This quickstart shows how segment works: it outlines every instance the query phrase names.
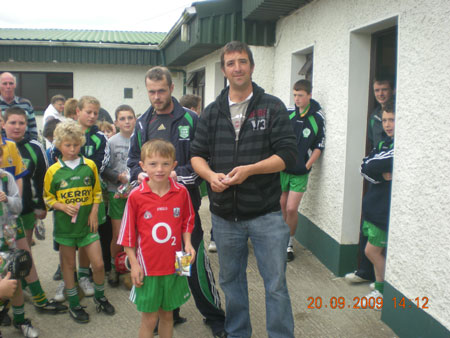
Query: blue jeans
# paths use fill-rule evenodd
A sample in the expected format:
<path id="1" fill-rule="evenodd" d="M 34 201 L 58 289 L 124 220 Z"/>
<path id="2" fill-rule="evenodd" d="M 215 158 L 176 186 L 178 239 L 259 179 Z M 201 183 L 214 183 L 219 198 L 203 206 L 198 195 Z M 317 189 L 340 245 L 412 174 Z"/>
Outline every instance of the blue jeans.
<path id="1" fill-rule="evenodd" d="M 246 271 L 248 259 L 248 237 L 252 243 L 260 274 L 264 280 L 266 307 L 266 329 L 270 338 L 287 338 L 294 337 L 294 324 L 290 300 L 286 282 L 286 249 L 289 239 L 289 228 L 283 220 L 281 212 L 274 212 L 250 220 L 234 222 L 226 220 L 212 213 L 212 225 L 217 248 L 220 267 L 219 281 L 226 298 L 226 312 L 225 327 L 229 338 L 251 338 L 252 332 L 249 311 L 248 288 Z"/>

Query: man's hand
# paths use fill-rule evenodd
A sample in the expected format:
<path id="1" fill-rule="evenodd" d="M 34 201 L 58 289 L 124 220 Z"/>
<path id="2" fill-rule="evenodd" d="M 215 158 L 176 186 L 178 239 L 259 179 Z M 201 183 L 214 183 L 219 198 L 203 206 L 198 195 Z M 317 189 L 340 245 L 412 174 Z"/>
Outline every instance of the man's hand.
<path id="1" fill-rule="evenodd" d="M 388 172 L 384 172 L 386 173 L 382 173 L 382 177 L 383 175 L 384 180 L 389 181 L 393 180 L 392 179 L 392 173 Z"/>
<path id="2" fill-rule="evenodd" d="M 34 212 L 35 215 L 37 219 L 38 219 L 42 220 L 46 218 L 47 212 L 46 210 L 39 209 L 35 209 Z"/>
<path id="3" fill-rule="evenodd" d="M 228 184 L 229 185 L 237 185 L 242 183 L 250 176 L 251 172 L 250 170 L 250 166 L 246 165 L 244 166 L 239 166 L 234 168 L 227 176 L 227 178 L 224 183 Z"/>
<path id="4" fill-rule="evenodd" d="M 6 276 L 2 279 L 0 276 L 0 297 L 3 298 L 12 298 L 16 290 L 17 286 L 17 280 L 10 279 L 11 275 L 11 272 L 8 272 Z"/>
<path id="5" fill-rule="evenodd" d="M 137 179 L 139 183 L 142 183 L 148 176 L 145 172 L 141 172 L 141 174 L 140 172 Z"/>
<path id="6" fill-rule="evenodd" d="M 222 173 L 215 173 L 213 172 L 210 176 L 208 181 L 209 181 L 212 191 L 217 192 L 222 192 L 228 188 L 229 186 L 227 182 L 226 184 L 227 179 L 228 179 L 226 175 Z"/>

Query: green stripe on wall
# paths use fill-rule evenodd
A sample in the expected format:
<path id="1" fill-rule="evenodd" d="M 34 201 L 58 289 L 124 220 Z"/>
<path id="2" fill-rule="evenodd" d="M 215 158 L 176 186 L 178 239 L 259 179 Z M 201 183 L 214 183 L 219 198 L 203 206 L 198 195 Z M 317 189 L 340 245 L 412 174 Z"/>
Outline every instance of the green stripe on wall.
<path id="1" fill-rule="evenodd" d="M 347 273 L 355 270 L 357 266 L 358 250 L 358 245 L 342 245 L 314 224 L 306 217 L 299 213 L 299 218 L 297 231 L 295 237 L 301 244 L 309 250 L 330 270 L 337 276 L 343 276 Z"/>
<path id="2" fill-rule="evenodd" d="M 414 302 L 405 301 L 405 308 L 397 306 L 395 309 L 392 299 L 396 297 L 397 305 L 402 297 L 408 298 L 387 282 L 385 282 L 384 291 L 383 312 L 382 310 L 381 320 L 387 324 L 399 337 L 421 337 L 426 338 L 431 337 L 435 338 L 450 337 L 450 331 L 441 324 L 423 309 L 418 309 Z M 422 300 L 423 295 L 418 295 Z M 431 306 L 429 302 L 427 306 Z"/>

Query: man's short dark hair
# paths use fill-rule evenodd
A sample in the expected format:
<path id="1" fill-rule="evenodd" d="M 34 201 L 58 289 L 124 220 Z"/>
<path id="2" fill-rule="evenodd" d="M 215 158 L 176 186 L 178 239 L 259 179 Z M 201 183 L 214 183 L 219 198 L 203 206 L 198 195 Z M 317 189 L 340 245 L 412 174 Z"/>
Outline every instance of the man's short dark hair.
<path id="1" fill-rule="evenodd" d="M 310 81 L 305 79 L 303 79 L 296 82 L 293 87 L 293 90 L 298 91 L 302 90 L 306 92 L 307 94 L 311 94 L 312 90 L 312 85 Z"/>
<path id="2" fill-rule="evenodd" d="M 395 88 L 395 81 L 393 76 L 386 74 L 380 74 L 374 78 L 374 83 L 387 83 L 389 84 L 391 89 L 394 90 Z"/>
<path id="3" fill-rule="evenodd" d="M 66 99 L 65 98 L 63 95 L 57 94 L 58 95 L 54 95 L 51 99 L 51 103 L 52 105 L 58 101 L 63 101 L 64 103 Z"/>
<path id="4" fill-rule="evenodd" d="M 148 79 L 154 81 L 161 81 L 165 78 L 169 87 L 171 87 L 172 83 L 172 79 L 170 71 L 165 67 L 159 66 L 155 66 L 157 67 L 153 67 L 148 70 L 145 76 L 145 81 Z"/>
<path id="5" fill-rule="evenodd" d="M 47 121 L 43 129 L 43 136 L 48 139 L 49 138 L 53 138 L 54 131 L 56 127 L 61 121 L 57 119 L 50 119 L 52 120 Z"/>
<path id="6" fill-rule="evenodd" d="M 221 68 L 224 69 L 225 63 L 224 58 L 225 54 L 227 54 L 233 52 L 246 52 L 248 56 L 250 63 L 251 67 L 254 67 L 254 61 L 252 53 L 249 47 L 246 43 L 239 41 L 232 41 L 228 43 L 222 48 L 220 57 L 221 61 Z"/>
<path id="7" fill-rule="evenodd" d="M 179 102 L 182 106 L 187 108 L 190 109 L 196 109 L 201 101 L 201 97 L 197 95 L 191 94 L 186 94 L 181 97 Z"/>
<path id="8" fill-rule="evenodd" d="M 118 106 L 115 111 L 115 117 L 117 121 L 119 112 L 123 111 L 127 111 L 131 112 L 134 116 L 135 117 L 136 117 L 135 113 L 133 109 L 130 105 L 123 104 L 119 106 Z"/>
<path id="9" fill-rule="evenodd" d="M 3 118 L 4 122 L 8 122 L 7 121 L 11 115 L 20 115 L 25 117 L 25 121 L 27 122 L 27 115 L 25 110 L 21 108 L 16 106 L 13 106 L 6 109 L 3 114 Z"/>

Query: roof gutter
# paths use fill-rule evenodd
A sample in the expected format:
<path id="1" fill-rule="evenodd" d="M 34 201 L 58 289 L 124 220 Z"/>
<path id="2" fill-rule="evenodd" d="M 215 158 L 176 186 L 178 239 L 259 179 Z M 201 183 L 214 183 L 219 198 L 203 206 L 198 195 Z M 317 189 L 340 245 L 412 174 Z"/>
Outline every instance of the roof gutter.
<path id="1" fill-rule="evenodd" d="M 169 42 L 176 36 L 181 29 L 181 26 L 189 21 L 192 17 L 196 15 L 196 10 L 195 6 L 191 6 L 191 7 L 186 8 L 181 16 L 176 23 L 170 30 L 161 42 L 160 41 L 159 47 L 160 49 L 164 49 Z"/>
<path id="2" fill-rule="evenodd" d="M 73 42 L 51 41 L 53 40 L 46 41 L 20 40 L 0 40 L 0 45 L 9 45 L 32 46 L 36 46 L 59 47 L 80 47 L 103 48 L 128 49 L 159 50 L 158 45 L 152 45 L 136 44 L 114 43 L 92 42 Z"/>

